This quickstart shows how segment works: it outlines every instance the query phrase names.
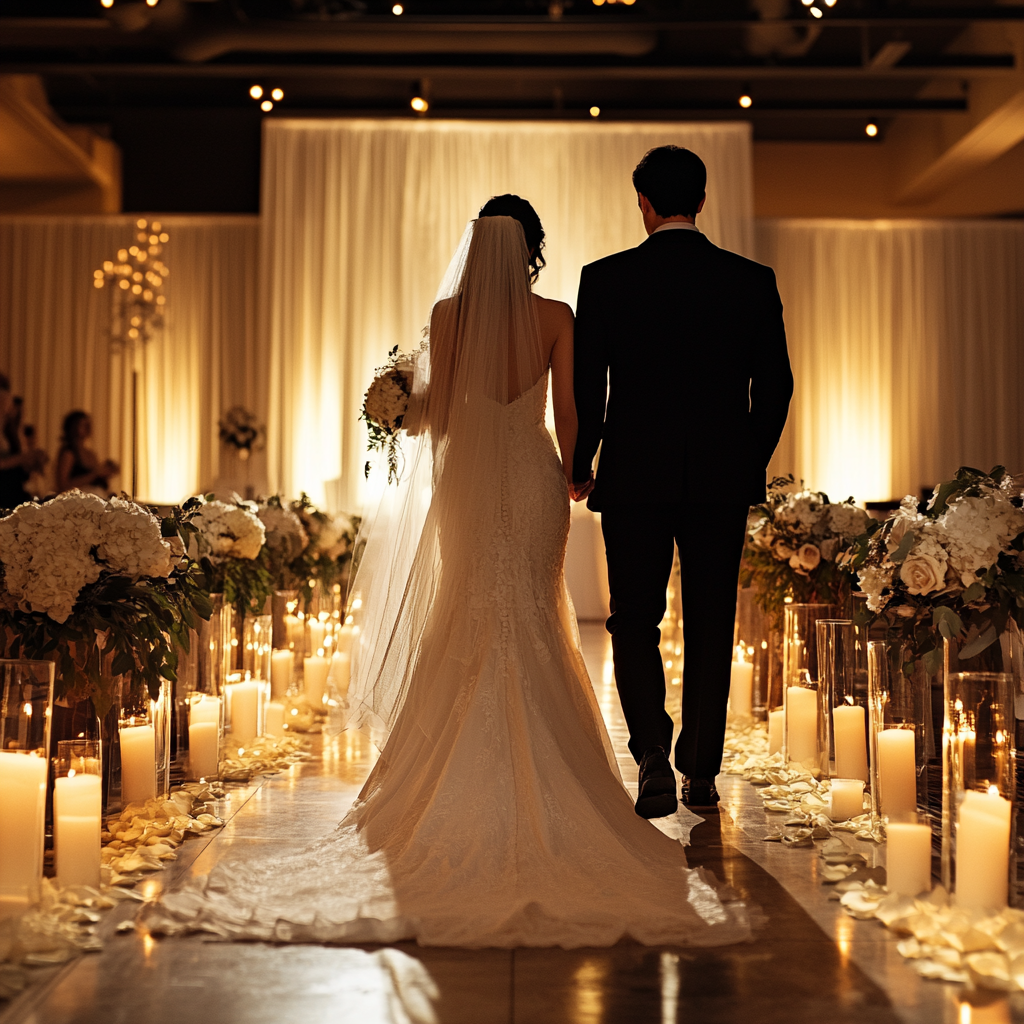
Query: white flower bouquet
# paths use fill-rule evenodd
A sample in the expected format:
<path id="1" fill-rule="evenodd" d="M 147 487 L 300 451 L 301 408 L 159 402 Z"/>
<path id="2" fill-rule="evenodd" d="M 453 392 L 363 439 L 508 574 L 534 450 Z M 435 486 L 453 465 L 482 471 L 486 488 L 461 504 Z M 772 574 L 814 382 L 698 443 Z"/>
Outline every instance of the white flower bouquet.
<path id="1" fill-rule="evenodd" d="M 942 665 L 942 638 L 964 642 L 958 656 L 963 660 L 978 656 L 996 640 L 1011 620 L 1024 627 L 1024 515 L 1021 486 L 1000 466 L 988 474 L 965 467 L 935 490 L 924 512 L 919 511 L 917 500 L 909 495 L 883 525 L 875 523 L 847 558 L 867 598 L 867 606 L 875 621 L 885 623 L 891 636 L 906 638 L 929 672 L 935 674 Z"/>
<path id="2" fill-rule="evenodd" d="M 790 476 L 773 480 L 769 488 L 767 501 L 751 512 L 740 575 L 742 585 L 754 587 L 758 605 L 774 620 L 779 618 L 787 598 L 798 603 L 842 604 L 852 587 L 852 579 L 842 563 L 843 557 L 867 530 L 872 521 L 865 511 L 855 505 L 852 498 L 833 504 L 824 493 L 794 488 L 795 480 Z"/>
<path id="3" fill-rule="evenodd" d="M 400 450 L 398 436 L 407 413 L 413 385 L 414 356 L 400 354 L 396 345 L 391 351 L 385 365 L 377 369 L 376 375 L 364 397 L 361 419 L 367 423 L 369 438 L 368 451 L 387 451 L 389 483 L 398 478 L 398 456 Z M 369 475 L 371 465 L 368 461 L 364 472 Z"/>
<path id="4" fill-rule="evenodd" d="M 304 492 L 300 499 L 291 503 L 291 510 L 299 518 L 309 540 L 301 564 L 303 597 L 307 604 L 311 597 L 309 580 L 315 580 L 325 590 L 343 581 L 354 550 L 360 519 L 345 513 L 331 513 L 317 508 Z"/>
<path id="5" fill-rule="evenodd" d="M 185 556 L 185 538 L 190 526 L 179 510 L 163 521 L 144 508 L 120 497 L 106 501 L 95 495 L 72 490 L 41 504 L 25 503 L 0 520 L 0 643 L 7 656 L 57 659 L 58 697 L 73 692 L 93 697 L 101 715 L 110 700 L 100 668 L 96 637 L 102 635 L 105 653 L 113 655 L 112 674 L 136 673 L 155 694 L 163 678 L 174 679 L 177 660 L 176 645 L 188 651 L 188 633 L 200 617 L 209 618 L 211 608 L 195 563 Z"/>

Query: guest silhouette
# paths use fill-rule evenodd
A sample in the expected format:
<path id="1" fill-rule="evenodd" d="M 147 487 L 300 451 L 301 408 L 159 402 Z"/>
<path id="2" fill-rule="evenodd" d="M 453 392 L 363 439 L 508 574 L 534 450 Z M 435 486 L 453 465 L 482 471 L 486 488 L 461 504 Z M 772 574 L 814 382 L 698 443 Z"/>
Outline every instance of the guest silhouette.
<path id="1" fill-rule="evenodd" d="M 92 435 L 92 419 L 86 411 L 76 410 L 69 413 L 63 421 L 62 435 L 56 470 L 58 492 L 77 489 L 106 498 L 111 494 L 110 480 L 119 473 L 119 465 L 110 459 L 101 461 L 88 442 Z"/>
<path id="2" fill-rule="evenodd" d="M 21 398 L 12 395 L 10 381 L 6 375 L 0 374 L 0 509 L 10 509 L 33 499 L 26 486 L 32 475 L 41 471 L 49 461 L 47 454 L 36 446 L 34 428 L 29 425 L 22 426 L 23 407 Z"/>

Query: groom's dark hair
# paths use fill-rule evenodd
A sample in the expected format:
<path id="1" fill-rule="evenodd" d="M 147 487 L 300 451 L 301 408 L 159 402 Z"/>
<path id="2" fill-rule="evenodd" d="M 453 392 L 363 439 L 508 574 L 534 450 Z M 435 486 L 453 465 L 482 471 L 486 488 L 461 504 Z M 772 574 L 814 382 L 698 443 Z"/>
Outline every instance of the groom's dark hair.
<path id="1" fill-rule="evenodd" d="M 658 216 L 664 218 L 681 215 L 695 216 L 699 205 L 705 194 L 707 178 L 706 166 L 699 156 L 690 150 L 673 145 L 664 145 L 648 151 L 634 170 L 632 179 L 635 190 L 648 199 Z"/>

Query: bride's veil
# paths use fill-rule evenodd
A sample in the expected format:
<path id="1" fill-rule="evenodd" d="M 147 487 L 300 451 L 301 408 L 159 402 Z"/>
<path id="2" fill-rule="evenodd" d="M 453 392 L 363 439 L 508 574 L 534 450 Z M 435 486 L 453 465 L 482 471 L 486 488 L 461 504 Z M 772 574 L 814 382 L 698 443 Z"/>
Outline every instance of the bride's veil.
<path id="1" fill-rule="evenodd" d="M 368 517 L 361 540 L 364 544 L 350 593 L 349 611 L 357 630 L 353 647 L 348 726 L 370 726 L 379 744 L 401 710 L 414 669 L 426 655 L 434 666 L 463 664 L 470 677 L 475 634 L 504 627 L 494 621 L 501 588 L 508 585 L 500 555 L 516 526 L 503 518 L 502 492 L 507 483 L 506 468 L 516 449 L 505 409 L 546 377 L 546 366 L 530 287 L 529 256 L 522 226 L 512 217 L 494 216 L 471 221 L 447 270 L 430 315 L 425 344 L 414 357 L 413 390 L 402 439 L 404 463 L 399 484 L 387 487 L 376 512 Z M 458 622 L 457 638 L 444 624 Z"/>

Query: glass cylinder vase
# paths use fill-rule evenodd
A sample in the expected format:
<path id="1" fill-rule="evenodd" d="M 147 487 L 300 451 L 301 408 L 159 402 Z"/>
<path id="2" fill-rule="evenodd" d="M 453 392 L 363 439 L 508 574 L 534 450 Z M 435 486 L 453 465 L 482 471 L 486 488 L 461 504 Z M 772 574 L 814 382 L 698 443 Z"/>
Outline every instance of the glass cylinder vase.
<path id="1" fill-rule="evenodd" d="M 930 700 L 928 677 L 914 660 L 909 646 L 902 640 L 868 642 L 868 674 L 871 790 L 873 813 L 882 821 L 915 822 L 919 815 L 929 817 L 927 786 L 927 743 Z"/>
<path id="2" fill-rule="evenodd" d="M 141 803 L 167 793 L 169 789 L 170 737 L 171 710 L 169 686 L 163 682 L 156 700 L 151 698 L 148 689 L 130 676 L 123 676 L 118 708 L 118 730 L 117 765 L 119 769 L 120 801 L 122 809 L 133 803 Z"/>
<path id="3" fill-rule="evenodd" d="M 866 648 L 858 629 L 851 620 L 824 620 L 817 621 L 817 651 L 819 666 L 819 745 L 821 752 L 821 771 L 830 777 L 859 780 L 867 784 L 871 783 L 868 768 L 868 710 Z"/>
<path id="4" fill-rule="evenodd" d="M 55 665 L 50 661 L 3 659 L 0 663 L 0 917 L 21 914 L 38 901 L 43 871 L 46 804 Z"/>
<path id="5" fill-rule="evenodd" d="M 255 615 L 249 614 L 245 617 L 242 628 L 242 671 L 254 679 L 269 683 L 271 676 L 271 658 L 273 647 L 273 620 L 268 601 L 268 606 L 263 614 Z"/>
<path id="6" fill-rule="evenodd" d="M 60 886 L 88 886 L 99 889 L 101 879 L 102 783 L 101 742 L 97 739 L 73 739 L 58 741 L 54 763 L 54 802 L 53 823 L 55 873 Z"/>
<path id="7" fill-rule="evenodd" d="M 196 673 L 196 690 L 218 696 L 231 666 L 232 608 L 225 602 L 223 593 L 215 593 L 211 595 L 212 612 L 209 620 L 200 620 L 196 633 L 195 642 L 197 664 Z"/>
<path id="8" fill-rule="evenodd" d="M 792 603 L 785 606 L 783 613 L 783 669 L 782 673 L 783 691 L 783 719 L 782 750 L 783 758 L 809 765 L 818 763 L 820 756 L 817 739 L 817 693 L 818 678 L 817 639 L 816 624 L 819 619 L 835 618 L 835 610 L 832 605 Z"/>

